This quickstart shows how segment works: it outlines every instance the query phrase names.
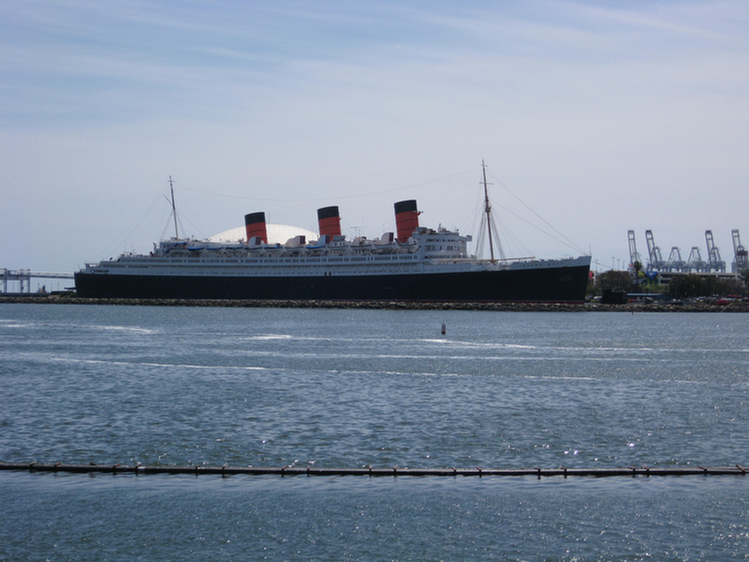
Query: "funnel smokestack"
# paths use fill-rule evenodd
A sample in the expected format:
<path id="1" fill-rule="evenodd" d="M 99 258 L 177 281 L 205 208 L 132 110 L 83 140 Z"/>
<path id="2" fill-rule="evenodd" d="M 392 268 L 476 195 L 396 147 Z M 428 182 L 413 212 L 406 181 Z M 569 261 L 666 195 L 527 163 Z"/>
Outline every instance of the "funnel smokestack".
<path id="1" fill-rule="evenodd" d="M 323 208 L 317 210 L 320 237 L 327 235 L 331 237 L 341 235 L 339 211 L 338 206 L 331 206 Z"/>
<path id="2" fill-rule="evenodd" d="M 267 244 L 267 232 L 264 212 L 258 212 L 245 215 L 245 222 L 247 241 L 248 245 L 252 243 L 252 237 L 259 237 L 261 242 Z"/>
<path id="3" fill-rule="evenodd" d="M 416 200 L 406 200 L 394 204 L 395 209 L 397 232 L 397 241 L 404 244 L 410 238 L 414 231 L 419 226 L 418 217 L 417 204 Z"/>

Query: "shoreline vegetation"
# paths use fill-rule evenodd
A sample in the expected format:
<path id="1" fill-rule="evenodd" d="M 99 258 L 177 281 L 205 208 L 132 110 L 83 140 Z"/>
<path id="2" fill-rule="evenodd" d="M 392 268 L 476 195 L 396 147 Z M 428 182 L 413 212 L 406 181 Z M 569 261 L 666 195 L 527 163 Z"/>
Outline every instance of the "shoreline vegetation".
<path id="1" fill-rule="evenodd" d="M 295 308 L 387 310 L 451 310 L 547 312 L 551 311 L 570 312 L 749 312 L 749 300 L 737 300 L 717 302 L 708 300 L 689 302 L 632 302 L 624 304 L 604 304 L 597 302 L 590 302 L 582 304 L 556 303 L 490 303 L 468 302 L 412 302 L 390 301 L 338 301 L 322 300 L 304 301 L 282 300 L 182 299 L 98 298 L 84 298 L 65 293 L 0 295 L 0 303 L 105 305 L 157 306 L 219 307 L 258 308 Z"/>

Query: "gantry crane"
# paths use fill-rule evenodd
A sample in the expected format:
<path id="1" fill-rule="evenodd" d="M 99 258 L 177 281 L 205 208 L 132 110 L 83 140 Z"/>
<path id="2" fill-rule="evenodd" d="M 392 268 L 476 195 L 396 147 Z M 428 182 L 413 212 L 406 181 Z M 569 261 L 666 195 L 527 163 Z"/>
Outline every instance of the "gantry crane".
<path id="1" fill-rule="evenodd" d="M 665 264 L 659 247 L 655 245 L 654 238 L 651 230 L 646 230 L 645 233 L 649 256 L 649 262 L 647 268 L 650 271 L 657 270 L 655 271 L 660 271 L 664 269 Z"/>
<path id="2" fill-rule="evenodd" d="M 630 258 L 630 266 L 633 270 L 635 267 L 635 263 L 639 262 L 642 266 L 642 261 L 636 247 L 635 234 L 633 230 L 629 230 L 628 233 L 629 248 Z"/>
<path id="3" fill-rule="evenodd" d="M 681 256 L 680 249 L 674 246 L 671 250 L 669 257 L 666 263 L 665 269 L 670 272 L 679 272 L 683 271 L 686 265 Z"/>
<path id="4" fill-rule="evenodd" d="M 734 252 L 734 261 L 732 265 L 732 273 L 740 273 L 749 268 L 749 253 L 741 244 L 738 229 L 733 229 L 732 233 Z"/>
<path id="5" fill-rule="evenodd" d="M 713 236 L 711 230 L 707 230 L 705 234 L 708 253 L 708 263 L 710 271 L 721 272 L 725 272 L 725 262 L 721 260 L 719 249 L 714 244 Z"/>
<path id="6" fill-rule="evenodd" d="M 706 263 L 702 259 L 699 247 L 695 246 L 691 250 L 685 267 L 685 271 L 694 272 L 705 272 L 709 269 Z"/>

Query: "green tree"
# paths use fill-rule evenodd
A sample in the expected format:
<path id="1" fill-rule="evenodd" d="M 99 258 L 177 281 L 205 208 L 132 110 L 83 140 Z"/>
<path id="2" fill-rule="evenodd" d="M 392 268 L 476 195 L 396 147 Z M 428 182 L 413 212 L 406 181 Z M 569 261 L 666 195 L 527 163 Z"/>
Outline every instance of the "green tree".
<path id="1" fill-rule="evenodd" d="M 673 298 L 680 299 L 706 295 L 706 285 L 703 278 L 694 274 L 686 275 L 674 275 L 671 279 L 668 289 L 668 294 Z"/>
<path id="2" fill-rule="evenodd" d="M 738 281 L 723 279 L 713 276 L 709 276 L 705 277 L 693 274 L 687 275 L 674 275 L 671 280 L 668 290 L 669 295 L 674 298 L 685 298 L 705 296 L 724 296 L 737 294 L 741 294 L 741 288 Z"/>
<path id="3" fill-rule="evenodd" d="M 642 269 L 642 263 L 639 261 L 635 261 L 632 265 L 633 268 L 635 272 L 635 281 L 636 285 L 641 283 L 640 276 L 640 272 Z"/>
<path id="4" fill-rule="evenodd" d="M 626 292 L 630 291 L 633 285 L 633 281 L 631 275 L 625 271 L 619 271 L 612 270 L 599 274 L 596 278 L 596 284 L 597 292 L 600 292 L 605 289 L 621 290 Z"/>

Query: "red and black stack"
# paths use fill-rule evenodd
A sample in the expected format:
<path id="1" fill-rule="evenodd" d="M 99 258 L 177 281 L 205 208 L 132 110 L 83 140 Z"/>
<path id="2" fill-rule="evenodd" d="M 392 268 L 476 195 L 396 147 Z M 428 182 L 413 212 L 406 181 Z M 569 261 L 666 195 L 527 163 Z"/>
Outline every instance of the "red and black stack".
<path id="1" fill-rule="evenodd" d="M 256 245 L 261 243 L 267 244 L 267 232 L 264 212 L 257 212 L 245 215 L 245 222 L 247 241 L 248 245 Z M 253 242 L 253 237 L 257 237 L 260 239 Z"/>
<path id="2" fill-rule="evenodd" d="M 417 204 L 416 200 L 406 200 L 394 204 L 395 209 L 397 232 L 397 241 L 400 243 L 406 243 L 415 230 L 419 226 Z"/>
<path id="3" fill-rule="evenodd" d="M 341 236 L 339 209 L 336 205 L 328 207 L 317 209 L 320 238 L 326 237 L 331 240 L 335 236 Z"/>

